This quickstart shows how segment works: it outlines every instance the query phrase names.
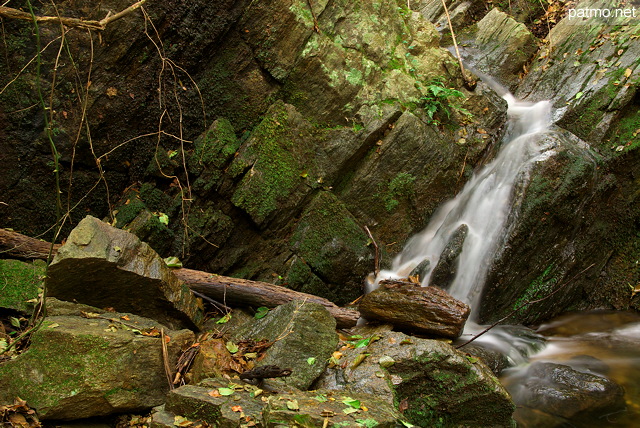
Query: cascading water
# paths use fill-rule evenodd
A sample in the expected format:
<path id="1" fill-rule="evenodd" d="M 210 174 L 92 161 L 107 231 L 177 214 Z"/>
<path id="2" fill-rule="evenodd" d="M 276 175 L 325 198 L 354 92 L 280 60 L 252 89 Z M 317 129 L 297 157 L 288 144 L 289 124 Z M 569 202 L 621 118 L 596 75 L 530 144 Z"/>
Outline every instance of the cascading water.
<path id="1" fill-rule="evenodd" d="M 423 231 L 411 238 L 403 250 L 396 258 L 391 269 L 381 271 L 369 288 L 374 289 L 381 279 L 406 277 L 419 265 L 429 261 L 430 270 L 421 272 L 421 282 L 423 286 L 430 284 L 432 274 L 446 246 L 463 224 L 469 228 L 460 253 L 455 277 L 448 290 L 452 296 L 469 304 L 473 310 L 477 305 L 485 277 L 504 234 L 505 224 L 511 208 L 515 184 L 520 180 L 526 180 L 529 167 L 532 163 L 544 158 L 547 147 L 543 147 L 540 136 L 550 127 L 550 104 L 545 101 L 534 104 L 517 101 L 511 94 L 506 94 L 510 124 L 503 144 L 496 158 L 476 173 L 459 194 L 436 211 L 427 227 Z"/>

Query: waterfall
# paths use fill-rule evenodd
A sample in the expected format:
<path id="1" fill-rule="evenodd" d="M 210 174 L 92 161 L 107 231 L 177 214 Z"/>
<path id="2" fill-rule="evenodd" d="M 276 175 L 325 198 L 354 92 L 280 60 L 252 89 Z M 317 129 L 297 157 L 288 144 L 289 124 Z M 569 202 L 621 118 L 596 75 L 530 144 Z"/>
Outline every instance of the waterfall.
<path id="1" fill-rule="evenodd" d="M 475 173 L 460 193 L 437 210 L 424 230 L 411 238 L 402 251 L 395 259 L 391 269 L 381 271 L 369 288 L 374 289 L 381 279 L 404 278 L 421 266 L 430 266 L 420 272 L 422 286 L 430 285 L 433 273 L 449 242 L 456 237 L 462 225 L 466 225 L 466 232 L 452 282 L 447 288 L 452 296 L 470 305 L 473 311 L 477 307 L 485 278 L 492 261 L 504 237 L 506 221 L 511 210 L 516 183 L 527 180 L 530 165 L 544 158 L 546 147 L 541 142 L 541 138 L 551 125 L 549 102 L 528 103 L 517 100 L 507 92 L 503 97 L 508 103 L 509 125 L 498 154 L 492 161 Z"/>

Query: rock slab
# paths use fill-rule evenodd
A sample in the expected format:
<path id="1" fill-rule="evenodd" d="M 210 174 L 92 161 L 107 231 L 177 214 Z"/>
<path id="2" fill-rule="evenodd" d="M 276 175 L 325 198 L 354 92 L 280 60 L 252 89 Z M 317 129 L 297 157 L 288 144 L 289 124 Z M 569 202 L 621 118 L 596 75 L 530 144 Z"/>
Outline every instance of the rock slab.
<path id="1" fill-rule="evenodd" d="M 364 296 L 359 305 L 359 310 L 362 316 L 369 320 L 378 320 L 392 324 L 397 327 L 425 334 L 448 338 L 458 338 L 470 313 L 469 305 L 457 300 L 444 291 L 435 287 L 420 287 L 415 284 L 404 281 L 392 280 L 380 281 L 379 288 Z"/>
<path id="2" fill-rule="evenodd" d="M 154 319 L 171 328 L 199 328 L 203 319 L 203 309 L 200 302 L 183 282 L 177 279 L 158 254 L 148 245 L 129 232 L 115 228 L 91 216 L 86 216 L 70 234 L 65 244 L 60 248 L 49 269 L 49 275 L 47 279 L 48 295 L 62 300 L 73 301 L 103 308 L 112 307 L 119 311 L 129 312 Z"/>
<path id="3" fill-rule="evenodd" d="M 46 265 L 44 262 L 39 260 L 29 263 L 16 260 L 0 260 L 0 307 L 11 309 L 23 312 L 32 312 L 34 305 L 30 301 L 37 298 L 42 286 Z"/>

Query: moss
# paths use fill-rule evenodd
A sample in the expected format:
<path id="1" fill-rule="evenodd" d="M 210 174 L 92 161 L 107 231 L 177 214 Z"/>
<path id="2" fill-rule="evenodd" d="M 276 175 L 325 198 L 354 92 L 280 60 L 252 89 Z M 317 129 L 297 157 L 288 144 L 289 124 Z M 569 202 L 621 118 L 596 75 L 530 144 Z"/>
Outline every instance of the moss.
<path id="1" fill-rule="evenodd" d="M 0 307 L 4 308 L 8 308 L 24 312 L 30 312 L 33 308 L 33 304 L 27 301 L 37 298 L 42 286 L 46 265 L 43 261 L 35 261 L 31 263 L 27 263 L 16 260 L 0 260 Z"/>
<path id="2" fill-rule="evenodd" d="M 400 172 L 388 184 L 386 190 L 375 195 L 381 199 L 387 211 L 391 212 L 399 206 L 401 200 L 408 200 L 414 196 L 414 184 L 416 177 L 408 173 Z"/>
<path id="3" fill-rule="evenodd" d="M 238 149 L 240 145 L 233 128 L 230 122 L 226 118 L 222 118 L 215 121 L 209 129 L 195 141 L 195 148 L 192 156 L 189 162 L 190 169 L 198 172 L 207 167 L 220 168 L 224 166 L 232 157 Z"/>
<path id="4" fill-rule="evenodd" d="M 530 308 L 528 307 L 521 307 L 526 303 L 545 296 L 549 294 L 553 291 L 553 287 L 559 279 L 552 273 L 556 266 L 553 263 L 546 268 L 544 272 L 531 282 L 524 292 L 516 301 L 513 306 L 513 310 L 517 310 L 519 314 L 524 315 Z"/>
<path id="5" fill-rule="evenodd" d="M 303 170 L 301 163 L 295 153 L 295 138 L 288 123 L 288 114 L 284 104 L 279 104 L 269 117 L 265 118 L 254 130 L 251 137 L 252 142 L 248 146 L 243 158 L 231 165 L 230 174 L 235 174 L 240 166 L 244 169 L 247 165 L 246 158 L 255 159 L 251 163 L 251 169 L 244 176 L 233 195 L 231 199 L 232 203 L 247 212 L 257 224 L 263 223 L 272 213 L 278 209 L 279 203 L 288 197 L 300 181 Z"/>

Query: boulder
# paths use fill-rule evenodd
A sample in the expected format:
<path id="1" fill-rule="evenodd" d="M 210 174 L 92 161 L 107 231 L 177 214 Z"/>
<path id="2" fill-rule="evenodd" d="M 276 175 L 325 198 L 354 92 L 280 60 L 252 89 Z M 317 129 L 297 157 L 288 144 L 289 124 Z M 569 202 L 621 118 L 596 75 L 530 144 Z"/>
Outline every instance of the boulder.
<path id="1" fill-rule="evenodd" d="M 361 346 L 363 339 L 354 339 L 343 346 L 338 355 L 334 354 L 335 364 L 314 384 L 314 388 L 339 390 L 346 394 L 363 393 L 375 395 L 398 405 L 410 422 L 419 426 L 431 426 L 508 427 L 515 426 L 511 416 L 515 408 L 509 395 L 489 369 L 476 358 L 472 358 L 441 341 L 421 339 L 383 328 L 357 330 L 353 333 L 361 332 L 368 345 Z"/>
<path id="2" fill-rule="evenodd" d="M 338 337 L 335 330 L 336 326 L 335 320 L 325 308 L 319 304 L 296 300 L 271 310 L 266 316 L 250 324 L 245 324 L 245 328 L 232 333 L 232 340 L 257 340 L 266 339 L 272 343 L 263 359 L 256 363 L 256 367 L 275 365 L 282 368 L 288 368 L 292 370 L 291 376 L 283 378 L 283 382 L 289 386 L 304 390 L 309 388 L 314 380 L 322 373 L 338 342 Z"/>
<path id="3" fill-rule="evenodd" d="M 33 299 L 37 299 L 43 283 L 46 267 L 45 261 L 37 260 L 29 263 L 16 260 L 0 260 L 0 308 L 5 308 L 27 313 L 32 311 L 34 307 Z"/>
<path id="4" fill-rule="evenodd" d="M 518 404 L 564 418 L 576 423 L 588 421 L 595 416 L 619 411 L 625 408 L 623 389 L 614 382 L 607 378 L 589 373 L 577 371 L 568 366 L 549 362 L 534 362 L 526 372 L 526 379 L 520 386 L 515 394 Z"/>
<path id="5" fill-rule="evenodd" d="M 359 304 L 360 315 L 368 320 L 378 320 L 392 324 L 398 328 L 439 337 L 455 338 L 459 337 L 470 314 L 470 309 L 468 305 L 454 298 L 444 291 L 435 287 L 421 287 L 409 282 L 394 280 L 383 280 L 377 289 L 363 297 Z"/>
<path id="6" fill-rule="evenodd" d="M 11 403 L 16 397 L 20 397 L 36 410 L 41 419 L 79 419 L 116 413 L 145 411 L 150 408 L 162 404 L 169 389 L 163 358 L 161 331 L 165 334 L 169 359 L 168 366 L 173 367 L 182 349 L 188 347 L 195 338 L 193 332 L 186 330 L 171 330 L 155 321 L 130 314 L 109 312 L 100 314 L 100 309 L 83 306 L 74 308 L 67 302 L 52 313 L 63 311 L 69 315 L 55 315 L 47 317 L 40 328 L 32 335 L 30 348 L 17 357 L 0 365 L 0 403 Z M 91 309 L 97 312 L 86 312 Z"/>
<path id="7" fill-rule="evenodd" d="M 203 315 L 202 304 L 184 284 L 176 278 L 157 253 L 131 233 L 110 226 L 91 216 L 86 216 L 70 234 L 65 244 L 58 251 L 49 269 L 47 284 L 49 296 L 69 301 L 75 301 L 102 308 L 111 307 L 151 318 L 172 328 L 197 328 L 202 323 Z"/>
<path id="8" fill-rule="evenodd" d="M 365 427 L 397 427 L 404 418 L 389 404 L 377 397 L 365 394 L 353 394 L 345 395 L 335 391 L 319 391 L 306 392 L 293 389 L 285 391 L 263 391 L 254 386 L 219 378 L 209 379 L 197 385 L 186 385 L 170 392 L 165 406 L 156 410 L 153 416 L 152 428 L 173 428 L 175 423 L 183 420 L 216 423 L 223 427 L 251 426 L 260 427 L 288 426 L 321 427 L 329 422 L 334 426 Z"/>

